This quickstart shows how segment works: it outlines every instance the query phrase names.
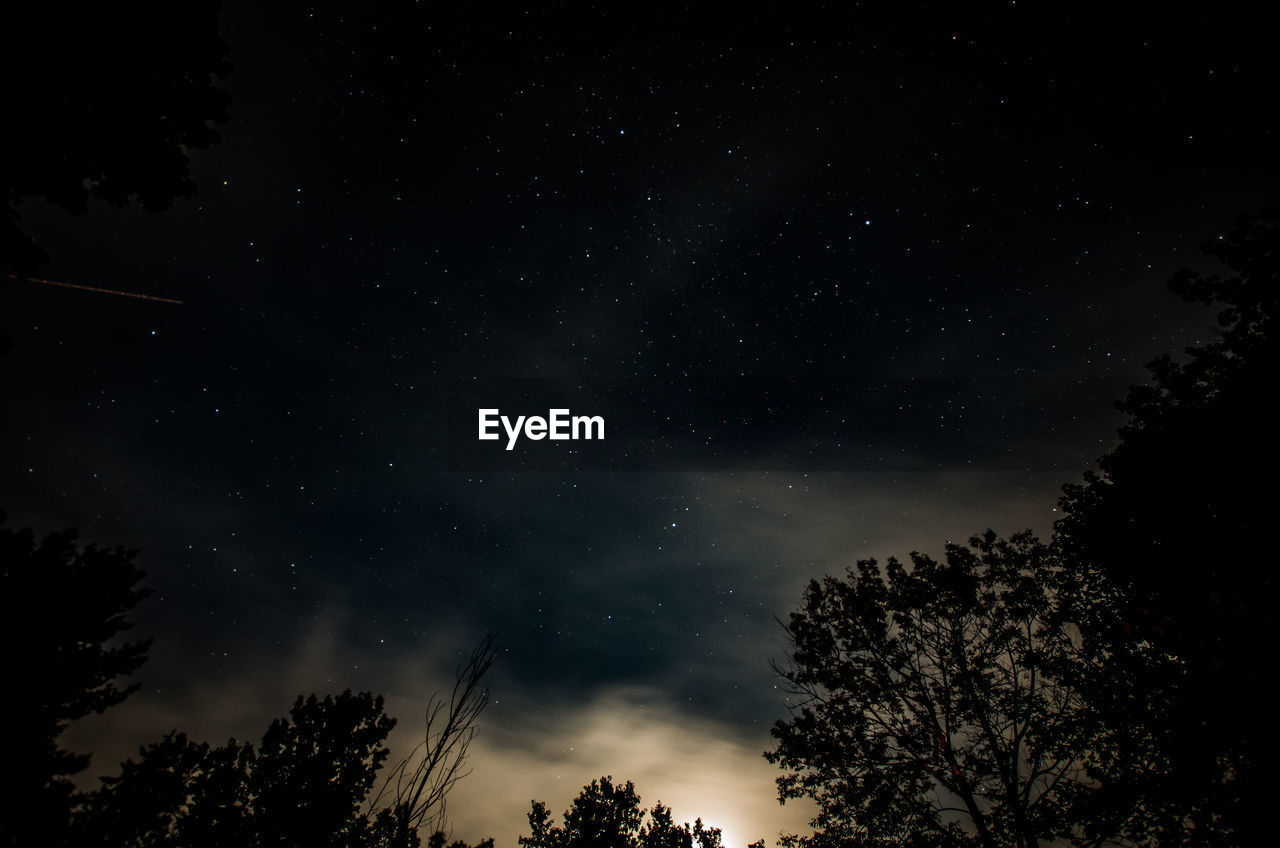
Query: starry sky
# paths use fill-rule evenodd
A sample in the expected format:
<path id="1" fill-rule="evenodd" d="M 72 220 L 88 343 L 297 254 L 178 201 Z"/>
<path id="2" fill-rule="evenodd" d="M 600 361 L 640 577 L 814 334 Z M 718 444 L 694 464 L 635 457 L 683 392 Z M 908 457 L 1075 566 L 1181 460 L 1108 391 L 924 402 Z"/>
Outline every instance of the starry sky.
<path id="1" fill-rule="evenodd" d="M 136 633 L 156 638 L 136 696 L 66 735 L 70 747 L 94 751 L 93 777 L 174 726 L 203 739 L 253 738 L 300 693 L 366 689 L 387 693 L 400 746 L 416 731 L 425 699 L 487 632 L 501 640 L 471 774 L 450 801 L 455 837 L 513 843 L 533 797 L 560 811 L 595 776 L 634 780 L 643 799 L 724 828 L 731 847 L 804 827 L 806 808 L 776 804 L 768 729 L 788 708 L 769 662 L 786 660 L 783 619 L 809 580 L 871 556 L 932 552 L 984 529 L 1050 531 L 1057 492 L 1115 443 L 1116 400 L 1155 355 L 1208 338 L 1213 315 L 1168 293 L 1166 279 L 1187 263 L 1208 268 L 1197 246 L 1277 197 L 1276 114 L 1268 94 L 1277 69 L 1257 23 L 1231 5 L 1166 7 L 1160 18 L 995 2 L 960 11 L 929 3 L 823 9 L 778 3 L 752 12 L 504 6 L 473 14 L 412 3 L 227 3 L 220 34 L 229 45 L 231 116 L 214 148 L 190 153 L 198 193 L 161 214 L 96 205 L 79 218 L 33 200 L 20 205 L 24 226 L 51 254 L 43 278 L 180 299 L 180 306 L 3 280 L 0 331 L 14 346 L 0 361 L 0 500 L 14 526 L 79 527 L 84 540 L 136 548 L 155 593 L 136 613 Z M 450 385 L 477 380 L 612 388 L 610 433 L 634 424 L 678 450 L 557 469 L 502 461 L 461 468 L 449 443 L 475 434 L 450 424 Z"/>

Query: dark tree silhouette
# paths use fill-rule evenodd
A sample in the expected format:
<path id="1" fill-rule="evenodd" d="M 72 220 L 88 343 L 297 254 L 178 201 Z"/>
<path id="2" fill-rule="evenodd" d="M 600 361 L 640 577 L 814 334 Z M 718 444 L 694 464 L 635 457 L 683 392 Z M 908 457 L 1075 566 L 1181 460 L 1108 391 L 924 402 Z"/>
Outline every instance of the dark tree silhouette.
<path id="1" fill-rule="evenodd" d="M 303 846 L 340 846 L 359 843 L 369 827 L 368 817 L 361 815 L 362 804 L 389 752 L 382 744 L 396 721 L 383 713 L 383 700 L 365 692 L 355 695 L 348 691 L 337 697 L 298 699 L 291 712 L 292 720 L 276 720 L 263 736 L 249 775 L 254 813 L 264 843 Z"/>
<path id="2" fill-rule="evenodd" d="M 472 846 L 464 841 L 456 840 L 452 842 L 448 842 L 448 838 L 443 831 L 435 831 L 428 839 L 428 848 L 446 848 L 446 842 L 448 848 L 494 848 L 494 839 L 491 837 L 483 840 Z"/>
<path id="3" fill-rule="evenodd" d="M 555 826 L 546 804 L 533 800 L 529 819 L 532 835 L 519 837 L 519 844 L 525 848 L 695 848 L 721 848 L 721 829 L 704 827 L 701 818 L 693 824 L 676 825 L 672 819 L 670 809 L 659 803 L 646 813 L 631 781 L 616 786 L 609 775 L 588 784 L 564 814 L 562 826 Z"/>
<path id="4" fill-rule="evenodd" d="M 363 801 L 388 753 L 382 742 L 396 722 L 384 714 L 382 698 L 346 691 L 337 697 L 297 699 L 288 719 L 273 721 L 257 748 L 232 741 L 220 748 L 190 742 L 184 734 L 170 734 L 162 742 L 143 748 L 137 761 L 126 761 L 119 776 L 104 779 L 103 789 L 89 795 L 75 822 L 80 843 L 119 846 L 237 845 L 306 846 L 417 846 L 417 839 L 393 842 L 386 838 L 396 830 L 386 818 L 362 812 Z"/>
<path id="5" fill-rule="evenodd" d="M 253 845 L 255 832 L 249 772 L 253 765 L 253 748 L 233 741 L 219 748 L 189 741 L 185 734 L 171 733 L 160 742 L 142 748 L 138 760 L 125 761 L 118 776 L 104 779 L 103 788 L 84 797 L 74 822 L 74 843 L 79 845 L 128 846 L 184 845 L 199 848 L 226 845 Z"/>
<path id="6" fill-rule="evenodd" d="M 5 4 L 0 12 L 0 67 L 6 81 L 6 154 L 0 164 L 0 190 L 5 204 L 0 223 L 0 260 L 29 273 L 44 254 L 18 227 L 17 202 L 37 196 L 76 214 L 84 212 L 91 196 L 119 206 L 135 199 L 150 211 L 165 210 L 176 198 L 190 196 L 195 188 L 189 174 L 188 150 L 205 148 L 219 139 L 211 124 L 226 121 L 229 97 L 213 83 L 231 72 L 225 58 L 230 48 L 218 36 L 218 3 L 214 0 L 173 3 L 148 0 L 127 5 L 52 2 Z"/>
<path id="7" fill-rule="evenodd" d="M 57 741 L 70 722 L 123 701 L 137 686 L 119 688 L 115 681 L 142 666 L 150 641 L 121 642 L 113 640 L 131 627 L 126 615 L 150 592 L 138 586 L 144 575 L 134 564 L 135 551 L 77 546 L 73 529 L 49 535 L 37 543 L 31 529 L 14 530 L 0 526 L 0 615 L 6 675 L 11 685 L 3 701 L 4 725 L 12 730 L 7 750 L 8 800 L 23 815 L 0 817 L 0 838 L 7 844 L 57 843 L 66 827 L 74 788 L 68 777 L 86 768 L 90 757 L 61 750 Z"/>
<path id="8" fill-rule="evenodd" d="M 1228 234 L 1205 243 L 1204 250 L 1227 266 L 1225 277 L 1184 270 L 1170 284 L 1184 298 L 1220 308 L 1213 342 L 1189 349 L 1185 362 L 1165 356 L 1151 363 L 1153 382 L 1132 389 L 1119 407 L 1130 415 L 1118 445 L 1081 484 L 1065 486 L 1057 532 L 1062 547 L 1083 565 L 1100 568 L 1128 588 L 1125 614 L 1099 622 L 1095 638 L 1115 644 L 1145 640 L 1180 662 L 1153 670 L 1143 657 L 1129 662 L 1125 651 L 1114 647 L 1105 674 L 1090 687 L 1094 708 L 1106 714 L 1116 734 L 1157 735 L 1159 755 L 1153 762 L 1131 757 L 1116 763 L 1115 788 L 1119 804 L 1166 807 L 1167 823 L 1152 836 L 1190 839 L 1196 844 L 1240 845 L 1268 832 L 1262 818 L 1269 808 L 1270 701 L 1259 696 L 1270 667 L 1259 656 L 1274 640 L 1273 508 L 1262 492 L 1280 469 L 1270 394 L 1278 364 L 1275 324 L 1280 288 L 1280 206 L 1259 215 L 1242 217 Z"/>
<path id="9" fill-rule="evenodd" d="M 494 637 L 486 638 L 459 669 L 449 698 L 433 697 L 428 704 L 424 742 L 393 770 L 381 794 L 369 797 L 388 754 L 384 741 L 396 722 L 384 713 L 382 698 L 367 693 L 297 699 L 288 718 L 272 722 L 257 748 L 234 741 L 217 749 L 176 732 L 145 748 L 97 791 L 79 795 L 68 777 L 86 768 L 90 757 L 58 749 L 58 737 L 71 721 L 121 702 L 138 687 L 119 688 L 115 681 L 143 664 L 151 641 L 123 642 L 117 638 L 131 626 L 126 616 L 150 591 L 138 586 L 144 575 L 133 563 L 136 552 L 76 546 L 74 530 L 51 534 L 37 543 L 31 529 L 7 529 L 0 510 L 0 618 L 10 690 L 3 700 L 5 726 L 11 728 L 6 799 L 11 811 L 0 817 L 0 845 L 216 846 L 227 845 L 367 848 L 417 848 L 420 828 L 443 825 L 446 794 L 466 774 L 462 768 L 488 695 L 481 682 L 494 660 Z M 431 848 L 444 848 L 442 833 L 431 839 Z M 469 848 L 457 841 L 449 848 Z"/>
<path id="10" fill-rule="evenodd" d="M 427 714 L 429 749 L 422 765 L 418 750 L 397 767 L 386 784 L 406 790 L 369 796 L 389 754 L 384 742 L 396 721 L 385 714 L 382 697 L 347 691 L 338 696 L 298 698 L 287 718 L 272 722 L 257 747 L 233 740 L 218 748 L 190 741 L 184 734 L 172 733 L 159 743 L 143 747 L 138 759 L 125 762 L 118 776 L 104 779 L 102 789 L 84 796 L 74 818 L 74 842 L 84 845 L 125 846 L 270 846 L 284 848 L 418 848 L 423 825 L 443 825 L 442 808 L 449 789 L 463 776 L 459 770 L 485 698 L 479 680 L 493 663 L 492 639 L 486 639 L 460 669 L 451 700 L 433 698 Z M 431 848 L 443 848 L 445 836 L 438 830 L 429 841 Z M 493 848 L 491 839 L 476 848 Z M 449 848 L 470 848 L 457 841 Z"/>
<path id="11" fill-rule="evenodd" d="M 913 552 L 910 569 L 891 557 L 883 569 L 873 560 L 863 560 L 844 577 L 811 582 L 786 629 L 793 648 L 791 668 L 781 673 L 797 697 L 791 718 L 774 725 L 777 747 L 765 756 L 788 772 L 778 779 L 780 800 L 811 797 L 818 805 L 814 837 L 786 837 L 790 846 L 1033 846 L 1054 838 L 1095 846 L 1122 835 L 1129 822 L 1112 822 L 1112 833 L 1090 832 L 1077 824 L 1077 811 L 1092 798 L 1101 735 L 1075 683 L 1089 659 L 1070 616 L 1087 596 L 1096 615 L 1110 602 L 1106 584 L 1067 570 L 1053 549 L 1025 532 L 1003 541 L 990 531 L 965 546 L 948 545 L 944 562 Z"/>

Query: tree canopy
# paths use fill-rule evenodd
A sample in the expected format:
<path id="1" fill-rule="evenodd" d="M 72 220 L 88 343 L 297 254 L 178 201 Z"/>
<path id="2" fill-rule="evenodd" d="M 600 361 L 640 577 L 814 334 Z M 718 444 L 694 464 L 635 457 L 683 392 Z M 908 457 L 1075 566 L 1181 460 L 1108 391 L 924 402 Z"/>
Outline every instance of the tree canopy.
<path id="1" fill-rule="evenodd" d="M 1280 291 L 1280 206 L 1261 215 L 1242 217 L 1228 234 L 1204 243 L 1203 249 L 1233 272 L 1225 277 L 1185 269 L 1172 279 L 1171 288 L 1186 299 L 1220 307 L 1212 342 L 1189 348 L 1186 362 L 1164 355 L 1151 362 L 1152 382 L 1133 388 L 1118 406 L 1131 417 L 1120 431 L 1121 443 L 1098 461 L 1101 473 L 1086 473 L 1084 483 L 1065 486 L 1057 535 L 1071 553 L 1132 582 L 1134 609 L 1146 631 L 1182 653 L 1209 648 L 1220 640 L 1221 628 L 1252 605 L 1270 619 L 1269 605 L 1259 605 L 1259 593 L 1273 586 L 1271 570 L 1260 566 L 1270 511 L 1251 485 L 1278 466 L 1268 393 L 1279 358 L 1274 323 Z M 1250 626 L 1262 623 L 1256 616 L 1247 616 Z"/>
<path id="2" fill-rule="evenodd" d="M 781 800 L 810 796 L 819 807 L 814 836 L 788 839 L 791 845 L 887 845 L 1032 846 L 1056 838 L 1097 845 L 1097 836 L 1078 826 L 1078 815 L 1094 789 L 1095 726 L 1076 682 L 1087 656 L 1070 615 L 1083 595 L 1102 605 L 1109 601 L 1104 583 L 1084 581 L 1067 569 L 1055 551 L 1027 532 L 1002 540 L 990 531 L 963 546 L 948 544 L 943 561 L 913 552 L 910 567 L 891 557 L 883 568 L 874 560 L 862 560 L 844 576 L 812 581 L 786 629 L 793 648 L 791 667 L 782 672 L 796 698 L 791 717 L 774 725 L 777 747 L 765 756 L 787 772 L 777 780 Z M 1126 822 L 1111 822 L 1121 832 Z"/>
<path id="3" fill-rule="evenodd" d="M 989 533 L 964 547 L 948 545 L 943 563 L 914 553 L 910 563 L 862 561 L 844 577 L 812 582 L 787 629 L 795 652 L 785 676 L 798 698 L 791 718 L 775 725 L 776 749 L 765 754 L 787 772 L 779 780 L 780 798 L 812 797 L 819 805 L 815 836 L 789 840 L 800 844 L 1030 846 L 1051 838 L 1078 844 L 1240 845 L 1266 838 L 1269 726 L 1259 650 L 1274 639 L 1274 573 L 1270 567 L 1269 504 L 1256 487 L 1278 471 L 1268 393 L 1278 363 L 1274 318 L 1280 291 L 1280 206 L 1258 215 L 1241 217 L 1231 231 L 1203 245 L 1227 273 L 1179 272 L 1170 285 L 1181 297 L 1219 308 L 1213 340 L 1190 348 L 1184 361 L 1166 355 L 1151 363 L 1152 382 L 1132 389 L 1119 407 L 1130 415 L 1117 444 L 1080 483 L 1064 486 L 1061 518 L 1047 546 L 1025 533 L 1004 541 Z"/>
<path id="4" fill-rule="evenodd" d="M 587 784 L 563 816 L 563 825 L 555 826 L 551 813 L 543 802 L 533 800 L 529 820 L 532 834 L 520 837 L 519 844 L 525 848 L 695 848 L 721 848 L 721 829 L 704 827 L 700 818 L 691 825 L 675 825 L 669 808 L 659 803 L 646 813 L 631 781 L 621 785 L 615 784 L 609 775 Z"/>
<path id="5" fill-rule="evenodd" d="M 33 531 L 0 527 L 0 596 L 6 665 L 16 690 L 3 700 L 7 727 L 15 729 L 10 749 L 8 798 L 17 814 L 0 817 L 0 845 L 209 846 L 231 845 L 312 848 L 418 848 L 422 828 L 443 826 L 446 795 L 460 778 L 488 693 L 481 681 L 494 661 L 493 637 L 486 638 L 459 667 L 452 692 L 428 701 L 423 741 L 377 785 L 389 753 L 384 741 L 397 722 L 384 712 L 383 698 L 367 693 L 298 697 L 288 717 L 271 722 L 257 746 L 234 739 L 217 748 L 176 731 L 143 748 L 95 791 L 80 793 L 67 777 L 86 768 L 90 757 L 60 750 L 57 740 L 69 722 L 119 703 L 138 687 L 118 688 L 116 680 L 142 666 L 151 641 L 121 641 L 118 637 L 130 628 L 128 615 L 151 591 L 138 585 L 145 575 L 134 565 L 135 551 L 75 545 L 75 530 L 50 534 L 37 543 Z M 429 841 L 430 848 L 444 848 L 444 835 L 437 830 Z M 449 848 L 470 848 L 456 841 Z"/>
<path id="6" fill-rule="evenodd" d="M 219 36 L 217 0 L 167 3 L 150 0 L 129 5 L 48 3 L 6 4 L 0 17 L 0 65 L 6 80 L 25 81 L 6 87 L 6 114 L 11 118 L 0 176 L 4 210 L 0 217 L 0 260 L 30 271 L 44 254 L 18 227 L 17 203 L 25 198 L 42 198 L 72 213 L 84 213 L 90 197 L 121 206 L 134 199 L 150 211 L 164 210 L 177 198 L 190 196 L 195 188 L 189 172 L 188 150 L 206 148 L 220 138 L 211 125 L 227 121 L 229 97 L 215 82 L 229 75 L 228 46 Z"/>
<path id="7" fill-rule="evenodd" d="M 383 699 L 367 693 L 298 697 L 287 717 L 271 722 L 257 746 L 234 739 L 219 747 L 194 742 L 175 730 L 158 743 L 142 747 L 138 759 L 124 762 L 119 775 L 103 779 L 102 788 L 81 798 L 73 819 L 75 842 L 108 846 L 273 846 L 277 848 L 419 848 L 423 826 L 443 826 L 443 802 L 457 778 L 487 693 L 478 684 L 492 663 L 492 639 L 485 640 L 460 668 L 452 699 L 433 699 L 427 711 L 426 740 L 386 776 L 380 775 L 390 754 L 384 741 L 397 722 L 385 714 Z M 437 829 L 428 841 L 429 848 L 444 848 L 444 833 Z M 463 842 L 453 842 L 448 848 L 471 848 Z M 475 848 L 493 848 L 491 839 Z"/>
<path id="8" fill-rule="evenodd" d="M 1116 644 L 1138 638 L 1179 659 L 1176 669 L 1126 661 L 1122 649 L 1105 668 L 1111 676 L 1092 688 L 1094 708 L 1106 714 L 1117 732 L 1139 728 L 1158 737 L 1163 766 L 1137 765 L 1123 774 L 1131 798 L 1175 808 L 1204 841 L 1209 833 L 1226 845 L 1265 832 L 1267 749 L 1270 735 L 1266 700 L 1259 697 L 1267 670 L 1258 650 L 1274 641 L 1274 578 L 1271 504 L 1260 490 L 1280 469 L 1269 390 L 1279 363 L 1275 324 L 1280 288 L 1280 205 L 1257 215 L 1241 216 L 1230 231 L 1203 244 L 1204 251 L 1221 262 L 1225 273 L 1179 272 L 1170 287 L 1185 299 L 1218 307 L 1212 341 L 1190 348 L 1184 361 L 1165 355 L 1151 362 L 1152 382 L 1132 388 L 1119 407 L 1130 415 L 1117 447 L 1099 460 L 1099 471 L 1064 489 L 1056 535 L 1065 552 L 1082 567 L 1100 569 L 1126 588 L 1126 607 L 1109 620 L 1097 620 L 1093 637 Z"/>
<path id="9" fill-rule="evenodd" d="M 338 696 L 298 698 L 287 719 L 273 721 L 257 747 L 232 740 L 220 748 L 190 741 L 185 734 L 173 733 L 141 750 L 138 759 L 124 762 L 120 775 L 104 779 L 104 787 L 88 796 L 76 822 L 82 843 L 118 846 L 236 845 L 253 846 L 378 846 L 382 848 L 413 848 L 419 844 L 416 832 L 398 827 L 397 809 L 369 810 L 364 803 L 388 754 L 384 741 L 396 721 L 384 714 L 382 698 L 347 690 Z"/>
<path id="10" fill-rule="evenodd" d="M 121 641 L 117 638 L 132 627 L 127 615 L 151 592 L 139 585 L 145 575 L 135 564 L 136 551 L 77 545 L 74 529 L 51 534 L 38 541 L 30 529 L 14 530 L 3 526 L 4 513 L 0 510 L 0 617 L 6 673 L 14 688 L 2 701 L 6 727 L 22 729 L 13 734 L 8 751 L 10 782 L 9 797 L 25 815 L 6 819 L 0 827 L 3 838 L 53 840 L 65 829 L 75 787 L 68 778 L 86 768 L 90 758 L 60 749 L 59 738 L 70 722 L 122 702 L 137 686 L 119 687 L 117 680 L 137 670 L 145 661 L 150 641 Z"/>

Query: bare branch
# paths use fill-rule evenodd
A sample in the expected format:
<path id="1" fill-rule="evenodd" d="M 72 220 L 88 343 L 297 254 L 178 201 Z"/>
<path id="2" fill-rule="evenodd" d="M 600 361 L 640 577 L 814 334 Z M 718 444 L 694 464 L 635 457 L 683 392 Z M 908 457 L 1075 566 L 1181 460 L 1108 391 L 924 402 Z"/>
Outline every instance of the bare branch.
<path id="1" fill-rule="evenodd" d="M 446 817 L 446 798 L 453 786 L 471 772 L 466 767 L 470 745 L 478 731 L 477 722 L 489 699 L 488 689 L 482 686 L 482 680 L 496 659 L 494 635 L 489 635 L 477 646 L 468 659 L 457 668 L 453 687 L 448 696 L 433 695 L 426 706 L 423 739 L 406 758 L 391 769 L 378 792 L 370 803 L 371 810 L 389 808 L 396 811 L 401 827 L 407 830 L 442 830 Z"/>

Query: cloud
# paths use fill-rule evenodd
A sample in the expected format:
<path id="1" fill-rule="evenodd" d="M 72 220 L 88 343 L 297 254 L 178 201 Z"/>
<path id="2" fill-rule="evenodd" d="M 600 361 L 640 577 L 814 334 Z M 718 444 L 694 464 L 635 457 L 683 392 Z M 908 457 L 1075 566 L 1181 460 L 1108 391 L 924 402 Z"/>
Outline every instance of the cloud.
<path id="1" fill-rule="evenodd" d="M 561 813 L 589 781 L 604 775 L 635 782 L 645 804 L 669 803 L 680 821 L 698 818 L 725 829 L 727 848 L 806 829 L 808 808 L 776 803 L 775 770 L 760 754 L 772 744 L 766 728 L 786 710 L 768 663 L 785 660 L 786 640 L 774 620 L 795 608 L 807 579 L 838 572 L 863 557 L 903 556 L 914 548 L 938 555 L 945 540 L 960 541 L 990 525 L 1004 535 L 1026 526 L 1046 532 L 1059 480 L 1053 474 L 888 472 L 856 475 L 775 473 L 709 475 L 616 475 L 552 481 L 559 498 L 545 497 L 548 479 L 514 475 L 497 485 L 467 489 L 455 520 L 485 525 L 512 545 L 460 574 L 489 589 L 456 606 L 434 604 L 408 578 L 380 587 L 379 606 L 330 571 L 311 573 L 313 606 L 297 617 L 261 614 L 207 630 L 191 621 L 186 640 L 161 637 L 138 676 L 145 687 L 120 707 L 78 723 L 66 737 L 67 748 L 96 752 L 88 778 L 115 771 L 115 764 L 174 727 L 211 742 L 258 738 L 272 718 L 286 714 L 296 695 L 366 689 L 387 694 L 387 712 L 400 720 L 391 740 L 393 762 L 415 744 L 428 696 L 451 685 L 453 668 L 495 621 L 507 621 L 506 647 L 490 681 L 495 701 L 482 717 L 469 778 L 458 785 L 449 806 L 456 837 L 474 841 L 491 835 L 508 848 L 526 831 L 529 802 L 536 798 Z M 565 629 L 564 637 L 545 637 L 526 623 L 530 606 L 547 608 L 548 628 Z M 425 603 L 410 632 L 396 624 Z"/>
<path id="2" fill-rule="evenodd" d="M 548 706 L 500 700 L 486 716 L 474 749 L 471 776 L 456 788 L 449 806 L 455 837 L 471 841 L 493 835 L 499 845 L 514 845 L 519 835 L 528 835 L 527 816 L 532 799 L 545 801 L 558 818 L 590 780 L 609 774 L 617 781 L 633 780 L 646 808 L 660 801 L 672 808 L 675 820 L 691 822 L 700 816 L 707 825 L 723 828 L 727 848 L 740 848 L 762 837 L 772 844 L 780 832 L 806 832 L 811 808 L 794 802 L 779 806 L 773 779 L 780 773 L 761 756 L 771 741 L 766 733 L 750 734 L 728 723 L 689 714 L 658 690 L 642 687 L 619 687 L 600 693 L 585 703 Z"/>

